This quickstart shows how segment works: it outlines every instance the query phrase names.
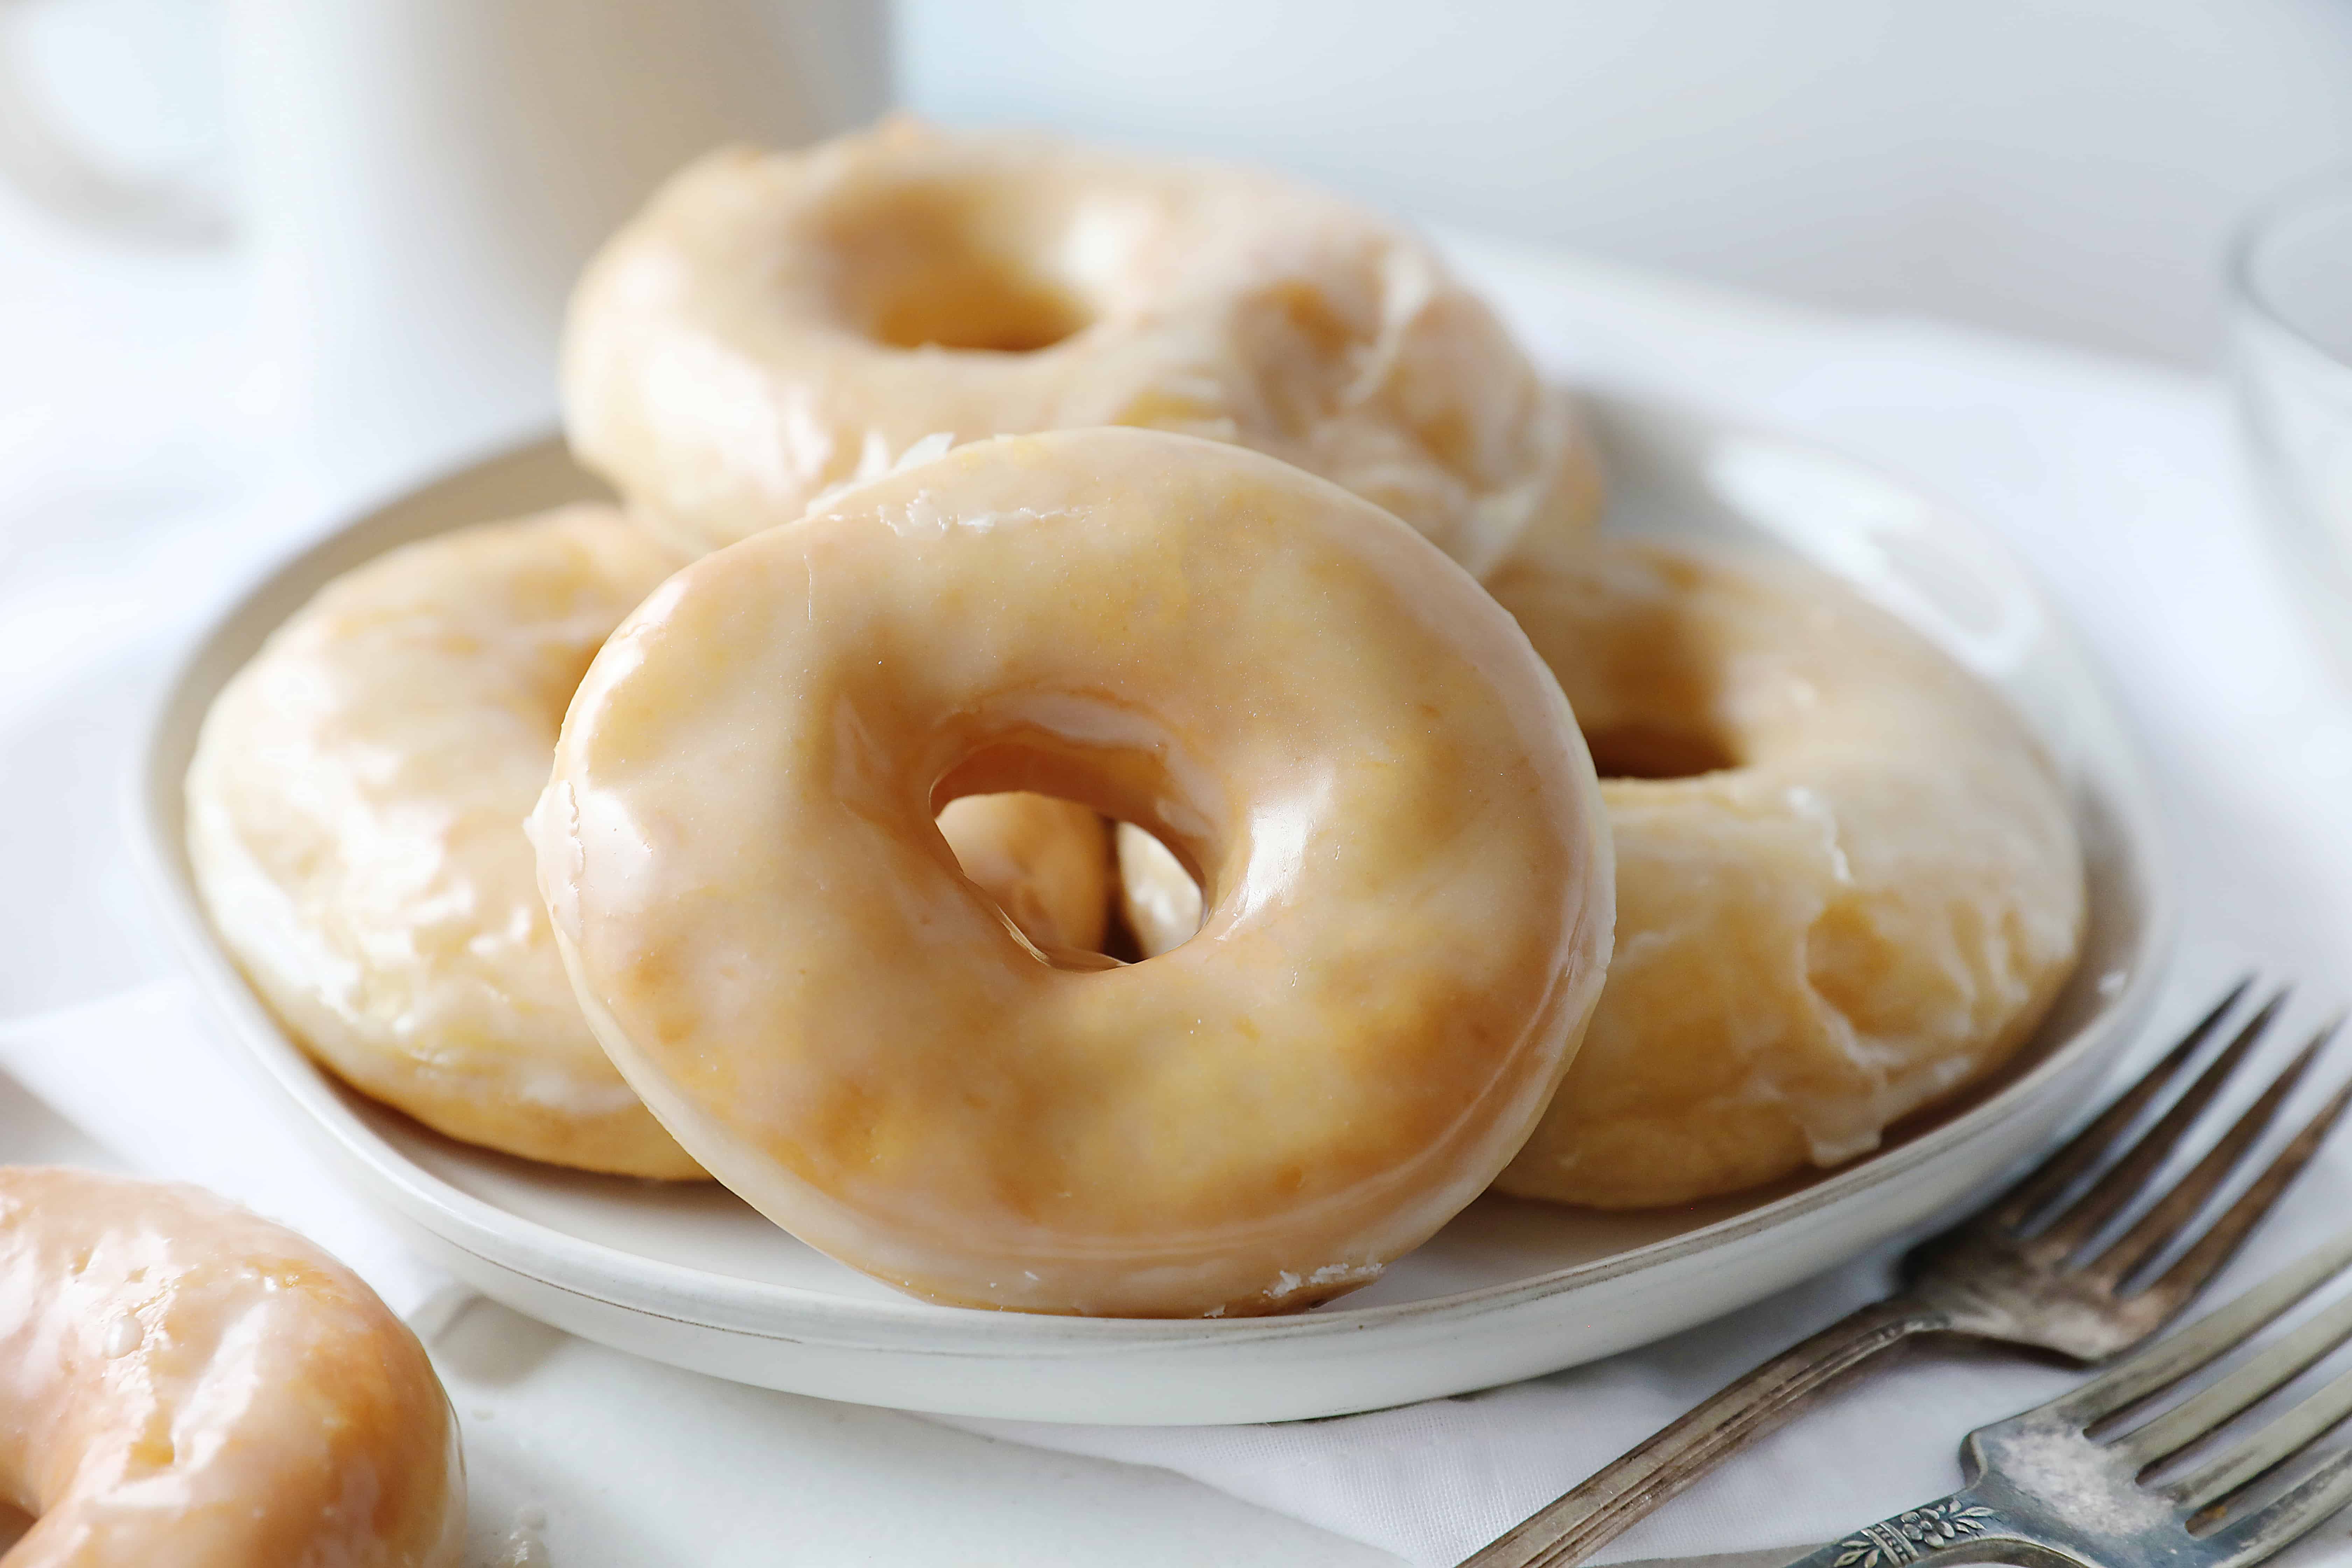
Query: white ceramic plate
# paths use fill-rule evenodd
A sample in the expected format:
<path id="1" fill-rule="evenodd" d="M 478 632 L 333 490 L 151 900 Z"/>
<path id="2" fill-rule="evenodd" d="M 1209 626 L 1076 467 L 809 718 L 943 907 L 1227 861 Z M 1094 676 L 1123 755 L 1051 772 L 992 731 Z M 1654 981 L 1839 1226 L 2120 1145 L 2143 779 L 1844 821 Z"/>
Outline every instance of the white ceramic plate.
<path id="1" fill-rule="evenodd" d="M 195 644 L 157 711 L 139 785 L 144 870 L 199 984 L 325 1155 L 426 1255 L 494 1298 L 583 1337 L 730 1379 L 835 1399 L 943 1412 L 1063 1421 L 1170 1424 L 1277 1420 L 1358 1411 L 1489 1386 L 1577 1363 L 1658 1338 L 1760 1299 L 1987 1188 L 2089 1097 L 2152 1003 L 2172 920 L 2151 805 L 2133 748 L 2068 634 L 2001 546 L 1974 526 L 1879 473 L 1820 449 L 1677 412 L 1602 399 L 1595 408 L 1616 488 L 1610 526 L 1623 531 L 1762 543 L 1813 557 L 1928 634 L 2008 692 L 2060 762 L 2074 793 L 2089 861 L 2091 921 L 2084 963 L 2037 1037 L 2008 1070 L 1959 1103 L 1895 1130 L 1882 1151 L 1837 1171 L 1734 1199 L 1647 1215 L 1608 1215 L 1487 1196 L 1365 1291 L 1298 1317 L 1212 1321 L 1068 1319 L 936 1307 L 901 1297 L 803 1246 L 726 1193 L 571 1173 L 459 1145 L 343 1089 L 296 1049 L 219 950 L 194 901 L 182 841 L 182 779 L 206 706 L 273 628 L 331 577 L 400 542 L 599 491 L 552 440 L 487 460 L 359 518 L 270 574 Z"/>

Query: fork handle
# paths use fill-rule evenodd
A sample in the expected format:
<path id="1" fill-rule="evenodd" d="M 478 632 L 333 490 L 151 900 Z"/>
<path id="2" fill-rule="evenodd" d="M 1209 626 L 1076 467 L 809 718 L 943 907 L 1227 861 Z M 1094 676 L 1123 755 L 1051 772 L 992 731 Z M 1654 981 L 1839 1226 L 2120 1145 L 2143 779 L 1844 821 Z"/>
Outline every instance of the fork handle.
<path id="1" fill-rule="evenodd" d="M 1948 1329 L 1948 1314 L 1907 1291 L 1863 1308 L 1759 1366 L 1468 1559 L 1460 1568 L 1569 1568 L 1626 1530 L 1720 1462 L 1791 1417 L 1835 1380 L 1916 1334 Z"/>
<path id="2" fill-rule="evenodd" d="M 2034 1562 L 2074 1563 L 2082 1560 L 2026 1522 L 2011 1517 L 1991 1500 L 1970 1488 L 1866 1527 L 1787 1564 L 1785 1568 L 1902 1568 L 1949 1559 L 1983 1563 L 1986 1546 L 2023 1546 L 2034 1549 Z"/>

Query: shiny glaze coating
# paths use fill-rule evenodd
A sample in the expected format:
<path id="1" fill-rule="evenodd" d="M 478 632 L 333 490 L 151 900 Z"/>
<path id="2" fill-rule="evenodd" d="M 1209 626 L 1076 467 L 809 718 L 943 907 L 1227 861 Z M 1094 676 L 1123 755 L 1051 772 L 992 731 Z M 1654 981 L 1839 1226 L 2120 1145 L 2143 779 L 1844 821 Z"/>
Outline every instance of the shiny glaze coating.
<path id="1" fill-rule="evenodd" d="M 794 153 L 722 150 L 677 174 L 592 263 L 573 297 L 564 341 L 565 426 L 578 457 L 614 482 L 640 518 L 697 552 L 796 519 L 825 488 L 880 471 L 921 440 L 1103 426 L 1142 426 L 1244 444 L 1330 479 L 1403 517 L 1474 573 L 1485 572 L 1527 531 L 1580 537 L 1598 510 L 1598 471 L 1564 402 L 1541 382 L 1489 310 L 1453 280 L 1430 247 L 1385 220 L 1325 194 L 1256 171 L 1112 153 L 1030 133 L 940 131 L 902 120 Z"/>
<path id="2" fill-rule="evenodd" d="M 1472 1199 L 1519 1146 L 1576 1045 L 1607 958 L 1612 879 L 1593 775 L 1556 686 L 1507 614 L 1409 528 L 1336 487 L 1242 448 L 1157 432 L 1098 430 L 994 439 L 855 489 L 804 521 L 715 553 L 672 578 L 615 633 L 579 689 L 533 827 L 544 890 L 582 1001 L 622 1070 L 719 1179 L 803 1240 L 901 1288 L 946 1302 L 1106 1315 L 1225 1315 L 1298 1309 L 1365 1283 Z M 1020 786 L 1150 826 L 1203 874 L 1211 911 L 1194 941 L 1139 964 L 1045 961 L 956 872 L 931 819 L 935 799 Z"/>
<path id="3" fill-rule="evenodd" d="M 564 706 L 604 637 L 679 561 L 608 508 L 579 506 L 518 521 L 470 527 L 395 550 L 337 579 L 278 628 L 209 711 L 187 781 L 189 854 L 208 911 L 222 940 L 298 1040 L 346 1081 L 451 1136 L 534 1159 L 611 1173 L 678 1179 L 702 1175 L 612 1068 L 580 1014 L 549 931 L 522 824 L 543 785 Z"/>
<path id="4" fill-rule="evenodd" d="M 419 1342 L 357 1277 L 305 1239 L 195 1188 L 57 1168 L 0 1167 L 0 1493 L 38 1520 L 4 1559 L 14 1568 L 459 1568 L 466 1489 L 455 1418 Z"/>
<path id="5" fill-rule="evenodd" d="M 1108 826 L 1097 813 L 1075 803 L 1028 792 L 967 795 L 946 805 L 936 824 L 961 868 L 1040 949 L 1097 952 L 1104 945 L 1115 879 Z"/>
<path id="6" fill-rule="evenodd" d="M 1511 1194 L 1615 1208 L 1671 1204 L 1738 1190 L 1870 1151 L 1894 1121 L 1950 1094 L 2000 1066 L 2031 1033 L 2074 964 L 2085 920 L 2083 863 L 2063 790 L 2037 745 L 2000 698 L 1918 636 L 1819 571 L 1790 563 L 1720 560 L 1645 546 L 1612 544 L 1592 548 L 1578 569 L 1507 572 L 1492 585 L 1559 677 L 1601 767 L 1617 858 L 1616 954 L 1584 1047 L 1537 1132 L 1497 1184 Z"/>

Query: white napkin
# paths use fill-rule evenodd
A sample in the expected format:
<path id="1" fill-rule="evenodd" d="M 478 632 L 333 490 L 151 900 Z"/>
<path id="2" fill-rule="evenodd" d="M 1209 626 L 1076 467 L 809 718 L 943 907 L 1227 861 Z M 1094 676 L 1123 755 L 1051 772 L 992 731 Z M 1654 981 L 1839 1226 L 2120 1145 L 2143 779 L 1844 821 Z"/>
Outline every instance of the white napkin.
<path id="1" fill-rule="evenodd" d="M 1703 404 L 1875 458 L 2006 531 L 2103 652 L 2150 744 L 2179 822 L 2188 915 L 2179 967 L 2160 1023 L 2176 1026 L 2249 963 L 2311 982 L 2310 1013 L 2344 996 L 2340 960 L 2352 947 L 2352 706 L 2326 677 L 2270 570 L 2237 479 L 2221 391 L 2199 378 L 1932 326 L 1832 319 L 1521 253 L 1464 246 L 1465 260 L 1554 368 L 1570 375 Z M 1144 1429 L 960 1421 L 956 1425 L 1027 1443 L 1166 1467 L 1428 1565 L 1449 1564 L 1752 1363 L 1885 1288 L 1895 1247 L 1727 1320 L 1601 1363 L 1475 1396 L 1350 1418 L 1275 1427 Z M 287 1131 L 268 1089 L 222 1059 L 175 982 L 93 1007 L 0 1026 L 0 1066 L 139 1168 L 202 1181 L 305 1230 L 353 1263 L 400 1310 L 430 1319 L 445 1284 L 341 1192 Z M 1603 1560 L 1815 1542 L 1951 1489 L 1960 1433 L 2049 1395 L 2069 1374 L 1993 1353 L 1932 1352 L 1808 1415 L 1626 1536 Z M 2352 1189 L 2352 1147 L 2326 1154 L 2232 1277 L 2274 1266 L 2326 1229 Z M 2342 1547 L 2340 1525 L 2314 1551 Z"/>

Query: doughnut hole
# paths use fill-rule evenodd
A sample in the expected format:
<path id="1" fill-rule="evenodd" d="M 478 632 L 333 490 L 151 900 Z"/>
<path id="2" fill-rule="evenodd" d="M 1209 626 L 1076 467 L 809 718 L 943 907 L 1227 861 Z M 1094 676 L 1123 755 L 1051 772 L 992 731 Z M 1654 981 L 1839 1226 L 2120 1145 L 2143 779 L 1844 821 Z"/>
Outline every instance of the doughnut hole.
<path id="1" fill-rule="evenodd" d="M 1687 779 L 1741 767 L 1748 760 L 1739 736 L 1720 719 L 1730 698 L 1702 630 L 1675 616 L 1653 616 L 1621 629 L 1631 633 L 1621 646 L 1633 650 L 1633 663 L 1612 662 L 1598 669 L 1579 672 L 1591 689 L 1569 693 L 1596 772 L 1603 780 L 1660 782 Z"/>
<path id="2" fill-rule="evenodd" d="M 1013 735 L 975 746 L 933 786 L 931 804 L 961 871 L 1048 963 L 1066 968 L 1092 968 L 1153 956 L 1157 952 L 1129 917 L 1113 853 L 1113 826 L 1144 833 L 1173 872 L 1173 884 L 1193 893 L 1192 927 L 1199 924 L 1199 858 L 1208 848 L 1204 834 L 1181 835 L 1161 819 L 1164 807 L 1197 824 L 1205 821 L 1184 804 L 1160 752 L 1068 741 L 1024 724 Z M 1049 900 L 1066 910 L 1086 906 L 1093 921 L 1083 931 L 1072 918 L 1044 925 L 1026 911 Z M 1139 816 L 1151 826 L 1139 831 L 1127 826 Z"/>
<path id="3" fill-rule="evenodd" d="M 1035 202 L 1012 194 L 938 184 L 903 184 L 872 193 L 835 215 L 823 236 L 831 252 L 835 308 L 847 325 L 886 347 L 1019 354 L 1046 350 L 1085 331 L 1097 313 L 1087 293 L 1055 265 L 1067 217 L 1034 213 Z"/>
<path id="4" fill-rule="evenodd" d="M 5 1552 L 15 1546 L 37 1521 L 34 1515 L 11 1503 L 0 1500 L 0 1552 Z"/>
<path id="5" fill-rule="evenodd" d="M 1584 737 L 1597 773 L 1601 778 L 1659 781 L 1694 777 L 1738 766 L 1740 763 L 1723 738 L 1697 725 L 1671 722 L 1630 721 L 1586 728 Z"/>
<path id="6" fill-rule="evenodd" d="M 935 821 L 965 879 L 1049 962 L 1090 967 L 1084 955 L 1104 953 L 1114 925 L 1110 915 L 1115 891 L 1108 825 L 1094 810 L 1066 798 L 1029 792 L 999 792 L 961 795 L 940 808 Z"/>
<path id="7" fill-rule="evenodd" d="M 1599 776 L 1609 781 L 1663 782 L 1696 777 L 1745 766 L 1747 737 L 1725 715 L 1740 712 L 1709 627 L 1685 612 L 1686 595 L 1697 591 L 1697 568 L 1674 558 L 1604 554 L 1594 562 L 1564 569 L 1532 560 L 1508 564 L 1493 579 L 1489 589 L 1519 623 L 1562 685 Z"/>

